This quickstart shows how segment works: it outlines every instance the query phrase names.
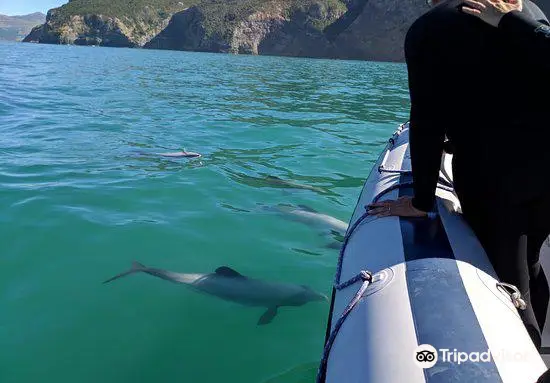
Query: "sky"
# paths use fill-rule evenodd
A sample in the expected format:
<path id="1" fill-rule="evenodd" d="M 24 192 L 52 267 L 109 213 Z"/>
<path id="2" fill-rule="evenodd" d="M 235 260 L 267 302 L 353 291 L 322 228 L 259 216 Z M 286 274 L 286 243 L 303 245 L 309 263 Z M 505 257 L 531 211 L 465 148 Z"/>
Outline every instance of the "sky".
<path id="1" fill-rule="evenodd" d="M 68 0 L 0 0 L 0 14 L 11 15 L 21 15 L 28 14 L 36 12 L 41 12 L 45 14 L 49 9 L 57 7 L 64 4 L 68 2 Z"/>

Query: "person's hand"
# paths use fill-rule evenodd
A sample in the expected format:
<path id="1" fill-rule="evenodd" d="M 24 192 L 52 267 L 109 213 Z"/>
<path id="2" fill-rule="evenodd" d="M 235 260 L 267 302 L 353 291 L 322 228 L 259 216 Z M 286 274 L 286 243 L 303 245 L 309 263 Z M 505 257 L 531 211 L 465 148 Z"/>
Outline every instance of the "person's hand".
<path id="1" fill-rule="evenodd" d="M 464 0 L 465 6 L 462 7 L 463 12 L 477 17 L 489 24 L 495 27 L 498 27 L 498 25 L 503 16 L 509 12 L 514 11 L 521 11 L 523 7 L 523 0 Z"/>
<path id="2" fill-rule="evenodd" d="M 427 212 L 422 211 L 415 208 L 412 204 L 412 197 L 405 196 L 395 200 L 388 200 L 375 203 L 371 204 L 367 206 L 369 214 L 378 216 L 379 217 L 397 216 L 406 217 L 423 217 L 427 216 Z"/>

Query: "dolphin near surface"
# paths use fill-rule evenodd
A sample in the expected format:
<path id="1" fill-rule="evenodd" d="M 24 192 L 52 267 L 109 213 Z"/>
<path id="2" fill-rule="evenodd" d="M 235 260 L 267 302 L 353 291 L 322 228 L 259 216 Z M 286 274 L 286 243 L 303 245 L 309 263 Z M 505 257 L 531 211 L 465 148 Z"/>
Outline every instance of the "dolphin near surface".
<path id="1" fill-rule="evenodd" d="M 220 267 L 210 274 L 183 274 L 145 266 L 140 263 L 134 261 L 131 269 L 115 276 L 102 283 L 108 283 L 125 276 L 136 273 L 141 272 L 172 282 L 186 285 L 197 291 L 218 297 L 225 300 L 235 302 L 246 306 L 265 307 L 266 310 L 257 323 L 262 326 L 269 323 L 276 317 L 279 306 L 301 306 L 314 301 L 328 301 L 328 297 L 313 290 L 307 286 L 277 282 L 270 282 L 257 279 L 249 278 L 226 266 Z"/>
<path id="2" fill-rule="evenodd" d="M 142 151 L 137 151 L 137 153 L 141 156 L 153 156 L 151 155 L 167 158 L 190 158 L 188 159 L 196 158 L 200 158 L 203 156 L 199 153 L 182 150 L 183 151 L 159 153 L 161 152 L 155 153 L 150 153 Z"/>
<path id="3" fill-rule="evenodd" d="M 199 153 L 183 151 L 178 152 L 160 153 L 155 153 L 158 155 L 163 157 L 176 158 L 200 158 L 201 154 Z"/>

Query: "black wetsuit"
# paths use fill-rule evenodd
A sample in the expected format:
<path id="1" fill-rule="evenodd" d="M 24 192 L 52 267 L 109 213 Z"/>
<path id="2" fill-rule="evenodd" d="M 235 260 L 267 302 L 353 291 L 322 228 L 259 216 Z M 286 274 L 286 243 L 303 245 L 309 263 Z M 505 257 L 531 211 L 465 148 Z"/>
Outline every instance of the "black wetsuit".
<path id="1" fill-rule="evenodd" d="M 521 12 L 513 11 L 504 16 L 498 26 L 498 28 L 507 39 L 515 43 L 524 44 L 524 52 L 534 64 L 540 67 L 540 69 L 550 71 L 550 26 L 531 17 Z"/>
<path id="2" fill-rule="evenodd" d="M 412 205 L 427 212 L 432 209 L 444 138 L 448 136 L 454 148 L 453 169 L 455 189 L 460 199 L 464 215 L 484 247 L 501 281 L 517 285 L 527 302 L 528 309 L 520 313 L 535 343 L 540 347 L 540 329 L 545 320 L 548 301 L 548 284 L 538 261 L 538 252 L 545 238 L 550 232 L 550 178 L 545 168 L 550 162 L 550 150 L 546 147 L 550 142 L 550 109 L 546 95 L 550 85 L 550 72 L 538 61 L 532 45 L 526 43 L 524 38 L 510 38 L 509 34 L 461 11 L 461 0 L 447 0 L 418 19 L 411 27 L 406 37 L 405 52 L 408 67 L 411 103 L 410 126 L 410 145 L 415 195 Z M 545 15 L 531 2 L 525 0 L 523 13 L 547 23 Z"/>
<path id="3" fill-rule="evenodd" d="M 499 30 L 507 36 L 510 40 L 525 44 L 526 54 L 530 59 L 535 61 L 536 65 L 540 66 L 542 70 L 550 71 L 550 27 L 545 24 L 538 21 L 519 12 L 511 12 L 504 16 L 498 26 Z M 540 377 L 537 383 L 550 383 L 550 369 Z"/>

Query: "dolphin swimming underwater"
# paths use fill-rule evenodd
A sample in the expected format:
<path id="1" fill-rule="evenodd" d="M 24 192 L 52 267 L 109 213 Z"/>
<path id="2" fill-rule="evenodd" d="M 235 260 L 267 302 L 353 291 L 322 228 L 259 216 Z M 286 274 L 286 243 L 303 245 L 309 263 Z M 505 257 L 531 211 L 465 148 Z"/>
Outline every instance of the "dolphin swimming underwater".
<path id="1" fill-rule="evenodd" d="M 313 290 L 307 286 L 276 282 L 270 282 L 249 278 L 226 266 L 216 269 L 214 273 L 206 274 L 189 274 L 177 273 L 160 269 L 147 267 L 134 261 L 131 269 L 102 282 L 107 283 L 133 273 L 143 272 L 171 282 L 184 284 L 200 292 L 215 296 L 225 300 L 232 301 L 247 306 L 265 307 L 267 309 L 257 323 L 261 325 L 270 323 L 277 314 L 278 308 L 284 306 L 301 306 L 313 301 L 328 301 L 328 297 Z"/>
<path id="2" fill-rule="evenodd" d="M 267 208 L 267 210 L 273 211 L 282 214 L 290 219 L 310 225 L 324 228 L 333 231 L 342 236 L 345 236 L 349 224 L 334 217 L 316 211 L 306 206 L 301 205 L 297 207 L 281 204 L 274 207 Z"/>
<path id="3" fill-rule="evenodd" d="M 273 186 L 277 186 L 287 188 L 292 188 L 305 190 L 309 190 L 315 192 L 323 194 L 327 194 L 327 190 L 323 188 L 315 186 L 305 184 L 301 184 L 295 181 L 285 180 L 278 177 L 269 175 L 264 178 L 264 181 L 268 184 Z"/>
<path id="4" fill-rule="evenodd" d="M 299 183 L 295 181 L 285 180 L 279 177 L 270 175 L 266 175 L 259 177 L 257 177 L 238 172 L 228 171 L 229 175 L 234 181 L 258 188 L 265 187 L 287 189 L 296 189 L 307 190 L 321 194 L 333 194 L 332 192 L 324 187 L 315 186 Z"/>

